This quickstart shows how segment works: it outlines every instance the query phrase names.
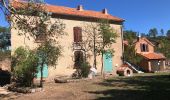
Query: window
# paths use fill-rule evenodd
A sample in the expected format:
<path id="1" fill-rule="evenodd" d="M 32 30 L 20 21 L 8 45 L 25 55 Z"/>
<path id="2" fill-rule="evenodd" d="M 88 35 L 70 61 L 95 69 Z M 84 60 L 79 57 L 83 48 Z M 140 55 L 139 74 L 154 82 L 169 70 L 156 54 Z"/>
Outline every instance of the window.
<path id="1" fill-rule="evenodd" d="M 148 44 L 140 44 L 141 50 L 141 52 L 148 52 L 149 51 L 148 46 Z"/>
<path id="2" fill-rule="evenodd" d="M 74 42 L 82 42 L 82 28 L 80 27 L 75 27 L 73 28 L 74 36 Z"/>

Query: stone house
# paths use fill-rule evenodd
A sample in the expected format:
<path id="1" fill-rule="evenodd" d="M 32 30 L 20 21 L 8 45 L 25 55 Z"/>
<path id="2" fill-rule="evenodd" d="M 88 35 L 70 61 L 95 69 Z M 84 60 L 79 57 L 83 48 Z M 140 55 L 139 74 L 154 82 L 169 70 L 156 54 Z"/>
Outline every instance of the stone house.
<path id="1" fill-rule="evenodd" d="M 138 38 L 134 43 L 137 54 L 142 57 L 142 61 L 140 62 L 139 66 L 142 67 L 143 70 L 147 72 L 152 72 L 161 71 L 165 70 L 165 59 L 166 59 L 164 55 L 160 53 L 156 53 L 154 50 L 154 46 L 156 46 L 146 38 L 144 37 L 138 37 Z"/>
<path id="2" fill-rule="evenodd" d="M 120 18 L 110 15 L 107 11 L 107 9 L 105 9 L 100 12 L 88 10 L 83 9 L 83 6 L 81 5 L 76 8 L 71 8 L 67 7 L 50 5 L 46 5 L 47 10 L 52 13 L 52 18 L 50 19 L 54 21 L 60 18 L 66 26 L 65 30 L 68 34 L 60 39 L 59 44 L 63 47 L 62 50 L 62 57 L 59 58 L 58 63 L 56 67 L 48 67 L 44 68 L 44 77 L 48 77 L 48 79 L 52 79 L 57 75 L 67 76 L 71 76 L 72 74 L 75 70 L 74 68 L 76 64 L 80 59 L 84 58 L 85 55 L 87 55 L 84 51 L 85 48 L 82 45 L 86 35 L 84 31 L 83 30 L 82 32 L 84 23 L 88 24 L 89 23 L 96 23 L 98 19 L 105 19 L 109 20 L 111 28 L 112 26 L 119 36 L 116 40 L 116 43 L 112 44 L 112 47 L 115 51 L 114 56 L 109 58 L 104 56 L 104 66 L 105 72 L 109 72 L 115 74 L 116 74 L 116 66 L 118 66 L 122 65 L 123 46 L 122 31 L 122 25 L 124 20 Z M 11 29 L 11 43 L 12 51 L 14 51 L 17 47 L 26 45 L 30 48 L 32 48 L 36 47 L 36 42 L 32 39 L 28 39 L 23 36 L 18 36 L 17 33 L 17 29 Z M 97 70 L 100 74 L 102 65 L 101 62 L 101 56 L 97 56 Z M 90 57 L 86 60 L 91 64 L 89 65 L 93 66 L 93 57 Z M 22 2 L 13 1 L 13 6 L 18 8 L 18 4 Z M 89 52 L 87 53 L 93 56 L 93 52 Z M 10 24 L 13 25 L 13 24 L 14 23 Z"/>

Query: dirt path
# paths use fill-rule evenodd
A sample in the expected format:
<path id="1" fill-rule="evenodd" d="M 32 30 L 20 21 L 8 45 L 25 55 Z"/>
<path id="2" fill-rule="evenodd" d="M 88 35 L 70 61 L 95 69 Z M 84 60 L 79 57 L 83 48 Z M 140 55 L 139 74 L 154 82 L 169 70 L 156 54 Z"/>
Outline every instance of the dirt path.
<path id="1" fill-rule="evenodd" d="M 44 86 L 44 91 L 28 94 L 17 94 L 19 93 L 7 95 L 5 98 L 1 99 L 0 95 L 0 100 L 50 100 L 170 100 L 170 73 L 165 74 L 161 74 L 157 73 L 159 74 L 139 74 L 133 77 L 122 77 L 110 78 L 107 80 L 98 79 L 89 80 L 85 80 L 76 82 L 57 84 L 53 82 L 51 83 L 46 83 Z"/>

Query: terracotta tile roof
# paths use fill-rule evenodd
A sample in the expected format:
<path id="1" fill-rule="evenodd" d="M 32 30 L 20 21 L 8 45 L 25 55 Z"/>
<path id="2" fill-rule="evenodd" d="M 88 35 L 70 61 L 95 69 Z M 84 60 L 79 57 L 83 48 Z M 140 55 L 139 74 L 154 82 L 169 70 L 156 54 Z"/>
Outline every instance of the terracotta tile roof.
<path id="1" fill-rule="evenodd" d="M 129 67 L 129 65 L 125 64 L 124 64 L 120 67 Z"/>
<path id="2" fill-rule="evenodd" d="M 132 70 L 128 67 L 130 66 L 126 64 L 121 65 L 123 66 L 117 68 L 117 71 L 122 72 L 120 71 L 124 71 L 128 69 L 128 70 Z"/>
<path id="3" fill-rule="evenodd" d="M 62 6 L 57 6 L 46 4 L 45 6 L 47 9 L 47 11 L 58 14 L 65 15 L 77 16 L 80 17 L 91 18 L 106 19 L 118 22 L 123 22 L 124 20 L 120 18 L 113 16 L 109 14 L 104 14 L 101 12 L 86 10 L 80 11 L 75 8 L 64 7 Z M 13 1 L 12 3 L 13 7 L 17 8 L 20 7 L 21 3 L 27 3 L 25 2 L 21 2 Z"/>
<path id="4" fill-rule="evenodd" d="M 138 54 L 144 57 L 144 58 L 152 60 L 161 59 L 165 59 L 166 58 L 163 54 L 159 53 L 140 53 Z"/>

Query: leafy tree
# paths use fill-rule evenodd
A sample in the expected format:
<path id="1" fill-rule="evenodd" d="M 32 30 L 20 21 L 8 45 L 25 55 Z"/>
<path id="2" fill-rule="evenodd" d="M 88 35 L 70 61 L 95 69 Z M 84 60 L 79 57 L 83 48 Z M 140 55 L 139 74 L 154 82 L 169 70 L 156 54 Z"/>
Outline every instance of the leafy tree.
<path id="1" fill-rule="evenodd" d="M 10 22 L 13 24 L 11 28 L 19 29 L 18 30 L 18 35 L 21 35 L 28 39 L 32 38 L 33 39 L 37 42 L 38 46 L 35 50 L 35 52 L 37 52 L 39 56 L 40 65 L 43 65 L 45 62 L 46 64 L 55 66 L 58 58 L 61 54 L 61 47 L 56 43 L 58 43 L 57 39 L 63 35 L 67 34 L 64 32 L 65 26 L 65 24 L 60 19 L 56 19 L 53 23 L 53 21 L 51 21 L 51 15 L 52 13 L 46 11 L 45 4 L 42 0 L 28 0 L 28 2 L 18 2 L 19 7 L 16 10 L 11 4 L 10 6 L 8 0 L 1 0 L 0 5 L 4 7 L 4 12 Z M 41 66 L 41 75 L 40 86 L 43 87 L 43 78 L 42 74 L 43 66 Z M 24 44 L 26 45 L 25 41 Z M 11 15 L 10 17 L 8 16 Z"/>
<path id="2" fill-rule="evenodd" d="M 99 31 L 99 26 L 98 25 L 100 24 L 90 23 L 89 24 L 85 24 L 83 30 L 86 34 L 85 35 L 86 39 L 83 40 L 83 41 L 85 44 L 85 52 L 92 51 L 93 53 L 94 60 L 93 63 L 93 67 L 97 69 L 96 64 L 97 49 L 97 44 L 98 46 L 97 41 L 99 44 L 99 40 L 96 40 L 99 38 L 99 34 L 98 29 Z M 85 56 L 87 57 L 91 56 L 89 55 Z"/>
<path id="3" fill-rule="evenodd" d="M 170 30 L 168 30 L 166 34 L 166 35 L 170 40 Z"/>
<path id="4" fill-rule="evenodd" d="M 170 58 L 170 43 L 167 37 L 159 37 L 155 39 L 159 44 L 159 46 L 156 46 L 156 51 L 164 54 L 166 58 L 167 57 L 169 60 Z"/>
<path id="5" fill-rule="evenodd" d="M 9 32 L 9 28 L 3 27 L 0 26 L 0 33 L 4 33 Z"/>
<path id="6" fill-rule="evenodd" d="M 118 35 L 115 31 L 110 25 L 108 21 L 109 20 L 102 20 L 99 25 L 99 35 L 101 36 L 102 40 L 102 47 L 98 49 L 98 53 L 102 55 L 102 70 L 101 71 L 103 75 L 103 57 L 104 53 L 109 52 L 112 54 L 113 57 L 114 49 L 110 46 L 114 43 L 116 43 L 116 39 L 118 36 Z"/>
<path id="7" fill-rule="evenodd" d="M 115 41 L 118 36 L 114 29 L 110 26 L 110 23 L 106 20 L 101 20 L 97 23 L 93 23 L 87 24 L 86 25 L 84 29 L 84 33 L 85 31 L 87 36 L 86 38 L 88 38 L 84 41 L 87 47 L 86 46 L 86 51 L 93 51 L 94 57 L 94 66 L 96 69 L 96 56 L 98 55 L 102 55 L 102 71 L 101 71 L 103 75 L 103 55 L 104 53 L 110 51 L 113 55 L 114 51 L 112 47 L 111 49 L 111 45 L 116 42 L 117 41 Z"/>
<path id="8" fill-rule="evenodd" d="M 164 30 L 162 28 L 160 31 L 161 36 L 164 36 Z"/>
<path id="9" fill-rule="evenodd" d="M 135 44 L 134 46 L 133 42 L 129 42 L 128 45 L 127 44 L 124 48 L 124 58 L 122 58 L 126 61 L 136 65 L 140 62 L 142 58 L 136 53 Z M 132 41 L 134 40 L 130 40 L 128 41 Z"/>
<path id="10" fill-rule="evenodd" d="M 149 30 L 149 36 L 152 37 L 156 37 L 158 34 L 158 32 L 156 28 L 153 28 Z"/>
<path id="11" fill-rule="evenodd" d="M 146 37 L 148 36 L 144 33 L 141 33 L 141 37 Z"/>
<path id="12" fill-rule="evenodd" d="M 61 46 L 57 45 L 57 38 L 62 37 L 60 36 L 65 35 L 64 28 L 65 30 L 65 25 L 61 20 L 57 19 L 55 20 L 57 21 L 53 22 L 50 20 L 51 16 L 51 13 L 47 12 L 45 8 L 44 7 L 44 3 L 40 1 L 39 2 L 35 7 L 35 3 L 38 1 L 31 0 L 31 1 L 25 4 L 24 5 L 24 9 L 20 9 L 16 12 L 18 13 L 13 16 L 12 16 L 16 24 L 16 26 L 19 30 L 18 33 L 19 35 L 23 35 L 27 38 L 33 38 L 35 41 L 40 40 L 39 45 L 37 48 L 37 52 L 39 56 L 39 59 L 41 67 L 41 75 L 40 86 L 43 87 L 43 64 L 47 63 L 50 66 L 55 66 L 59 56 L 60 56 L 60 47 Z M 37 17 L 30 16 L 32 17 L 28 16 L 20 17 L 20 14 L 33 15 Z"/>
<path id="13" fill-rule="evenodd" d="M 6 49 L 6 47 L 10 46 L 10 35 L 9 28 L 3 27 L 0 26 L 0 47 L 1 51 L 7 50 Z"/>
<path id="14" fill-rule="evenodd" d="M 129 42 L 129 40 L 133 40 L 137 38 L 137 32 L 130 30 L 126 30 L 125 32 L 124 30 L 123 36 L 124 40 L 128 40 Z"/>
<path id="15" fill-rule="evenodd" d="M 10 46 L 10 39 L 9 28 L 3 27 L 0 26 L 0 61 L 2 61 L 6 59 L 6 58 L 10 58 L 11 56 L 11 52 L 8 48 L 7 50 L 7 47 Z"/>
<path id="16" fill-rule="evenodd" d="M 41 73 L 41 80 L 43 80 L 43 76 L 42 78 L 43 74 L 43 65 L 46 64 L 50 66 L 55 66 L 58 59 L 61 54 L 61 47 L 59 46 L 56 47 L 55 44 L 51 44 L 53 43 L 48 41 L 38 47 L 37 49 L 37 53 L 39 58 L 39 64 L 42 66 L 40 67 Z M 43 81 L 41 81 L 40 84 L 41 88 L 43 85 Z"/>
<path id="17" fill-rule="evenodd" d="M 37 69 L 38 63 L 38 58 L 37 54 L 33 51 L 23 47 L 18 47 L 20 48 L 17 48 L 12 57 L 12 68 L 14 77 L 18 83 L 20 83 L 21 86 L 32 86 L 33 84 L 33 79 L 35 78 L 37 71 L 38 73 Z"/>
<path id="18" fill-rule="evenodd" d="M 138 55 L 137 54 L 135 49 L 134 40 L 137 39 L 137 32 L 136 32 L 132 30 L 128 30 L 124 31 L 124 32 L 123 36 L 125 41 L 126 39 L 128 41 L 128 45 L 124 46 L 124 52 L 123 57 L 124 55 L 123 60 L 124 60 L 131 63 L 136 64 L 140 62 L 141 61 L 141 57 Z M 145 35 L 144 33 L 143 35 Z"/>

